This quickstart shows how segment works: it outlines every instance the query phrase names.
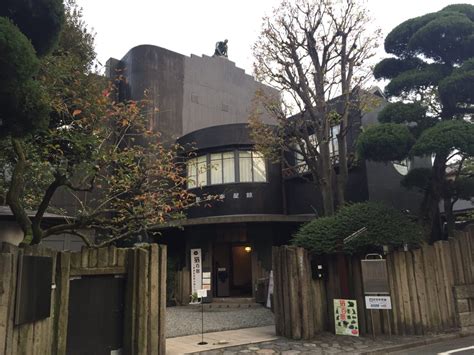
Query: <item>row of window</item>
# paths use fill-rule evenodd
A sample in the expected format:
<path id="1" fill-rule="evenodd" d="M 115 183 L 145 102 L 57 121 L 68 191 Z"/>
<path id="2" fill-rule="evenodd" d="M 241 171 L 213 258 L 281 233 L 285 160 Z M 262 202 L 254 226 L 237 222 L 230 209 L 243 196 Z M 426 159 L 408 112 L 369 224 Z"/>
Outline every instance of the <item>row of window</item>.
<path id="1" fill-rule="evenodd" d="M 232 151 L 208 154 L 189 159 L 187 163 L 188 188 L 192 188 L 220 184 L 242 182 L 267 182 L 265 159 L 261 153 L 253 151 L 238 151 Z"/>

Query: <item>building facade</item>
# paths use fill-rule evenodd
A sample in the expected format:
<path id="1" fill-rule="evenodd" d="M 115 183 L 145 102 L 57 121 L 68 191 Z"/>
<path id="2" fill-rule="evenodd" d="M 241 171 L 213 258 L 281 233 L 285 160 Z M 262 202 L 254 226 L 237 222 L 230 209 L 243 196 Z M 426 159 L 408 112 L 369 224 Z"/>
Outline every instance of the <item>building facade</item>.
<path id="1" fill-rule="evenodd" d="M 133 48 L 120 60 L 110 58 L 107 64 L 109 78 L 122 77 L 118 84 L 119 100 L 139 100 L 146 97 L 158 108 L 148 112 L 150 127 L 161 132 L 166 139 L 193 150 L 193 156 L 187 161 L 188 187 L 200 200 L 200 205 L 189 210 L 186 219 L 169 224 L 163 228 L 159 241 L 168 244 L 171 269 L 191 269 L 191 249 L 201 249 L 200 272 L 206 272 L 210 279 L 211 296 L 216 297 L 255 297 L 258 280 L 268 277 L 271 267 L 271 246 L 287 243 L 298 227 L 316 216 L 315 211 L 321 210 L 321 201 L 314 187 L 302 173 L 290 175 L 284 174 L 281 164 L 268 161 L 255 148 L 247 124 L 255 91 L 261 89 L 272 95 L 279 95 L 274 89 L 259 83 L 225 57 L 186 56 L 158 47 L 146 45 Z M 347 199 L 351 201 L 375 200 L 387 203 L 404 210 L 411 210 L 419 204 L 420 195 L 402 189 L 399 181 L 408 168 L 408 163 L 386 164 L 362 162 L 351 169 L 347 190 Z M 356 113 L 352 119 L 352 128 L 348 138 L 349 151 L 354 151 L 357 135 L 363 127 L 376 122 L 377 110 L 366 114 Z M 217 195 L 221 198 L 207 207 L 206 195 Z M 273 124 L 272 118 L 264 115 L 263 122 Z"/>

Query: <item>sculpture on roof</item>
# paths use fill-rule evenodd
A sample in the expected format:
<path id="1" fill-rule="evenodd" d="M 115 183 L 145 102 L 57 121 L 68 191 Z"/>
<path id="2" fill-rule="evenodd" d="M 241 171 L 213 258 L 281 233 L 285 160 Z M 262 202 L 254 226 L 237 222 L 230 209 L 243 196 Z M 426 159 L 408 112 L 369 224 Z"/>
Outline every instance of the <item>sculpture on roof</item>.
<path id="1" fill-rule="evenodd" d="M 216 56 L 223 57 L 227 57 L 228 55 L 227 50 L 228 52 L 228 48 L 227 45 L 228 41 L 226 38 L 224 41 L 220 41 L 216 43 L 214 55 L 216 58 Z"/>

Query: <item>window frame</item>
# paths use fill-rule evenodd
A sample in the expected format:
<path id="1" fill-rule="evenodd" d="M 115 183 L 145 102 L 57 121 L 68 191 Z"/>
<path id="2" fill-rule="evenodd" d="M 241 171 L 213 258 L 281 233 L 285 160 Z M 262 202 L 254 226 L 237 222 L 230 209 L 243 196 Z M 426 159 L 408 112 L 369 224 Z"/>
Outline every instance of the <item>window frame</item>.
<path id="1" fill-rule="evenodd" d="M 187 190 L 205 187 L 232 184 L 244 184 L 253 183 L 255 184 L 268 183 L 268 163 L 263 154 L 258 151 L 240 148 L 242 149 L 225 150 L 217 152 L 210 152 L 192 157 L 185 162 L 186 166 L 186 177 L 189 178 L 189 170 L 188 165 L 190 161 L 194 161 L 194 167 L 195 171 L 193 176 L 197 177 L 196 178 L 192 187 L 189 187 L 189 181 L 187 184 Z M 251 181 L 241 181 L 240 176 L 240 152 L 250 152 L 250 159 Z M 205 156 L 206 158 L 207 174 L 206 173 L 207 180 L 205 185 L 199 185 L 199 179 L 198 162 L 200 157 L 201 158 Z M 263 159 L 265 172 L 265 181 L 255 181 L 255 173 L 256 165 L 254 161 L 254 158 Z M 225 160 L 233 160 L 233 165 L 234 181 L 226 182 L 224 170 L 225 164 Z M 221 182 L 217 183 L 213 183 L 212 178 L 212 161 L 220 161 Z M 233 153 L 233 158 L 224 158 L 224 153 Z M 220 159 L 211 159 L 212 155 L 220 155 Z M 255 158 L 254 154 L 259 154 Z"/>

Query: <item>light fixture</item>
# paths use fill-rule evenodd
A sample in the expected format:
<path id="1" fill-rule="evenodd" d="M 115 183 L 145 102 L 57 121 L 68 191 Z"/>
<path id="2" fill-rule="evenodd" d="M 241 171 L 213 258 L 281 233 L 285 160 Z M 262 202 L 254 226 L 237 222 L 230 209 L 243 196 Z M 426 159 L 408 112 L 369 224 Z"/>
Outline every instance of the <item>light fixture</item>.
<path id="1" fill-rule="evenodd" d="M 250 253 L 252 250 L 253 249 L 249 246 L 247 246 L 243 249 L 248 253 Z"/>

